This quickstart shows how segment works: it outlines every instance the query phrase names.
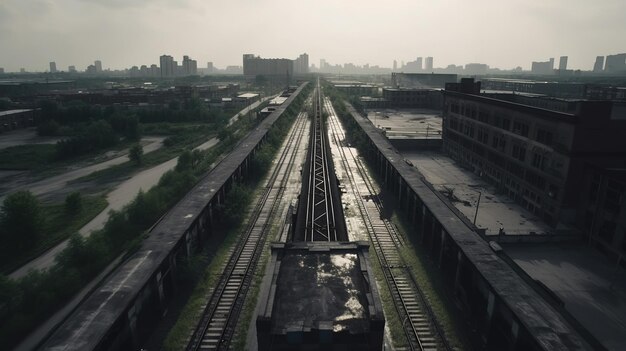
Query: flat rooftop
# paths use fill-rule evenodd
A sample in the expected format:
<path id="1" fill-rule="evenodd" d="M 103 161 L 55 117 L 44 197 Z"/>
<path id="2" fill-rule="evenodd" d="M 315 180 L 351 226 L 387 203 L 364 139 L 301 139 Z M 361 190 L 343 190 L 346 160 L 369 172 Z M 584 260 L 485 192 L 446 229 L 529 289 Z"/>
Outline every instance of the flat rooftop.
<path id="1" fill-rule="evenodd" d="M 393 139 L 423 139 L 428 137 L 428 139 L 441 139 L 442 123 L 441 111 L 429 109 L 368 109 L 368 118 L 377 128 L 385 130 L 386 138 Z"/>
<path id="2" fill-rule="evenodd" d="M 369 284 L 374 281 L 368 261 L 368 242 L 299 242 L 295 243 L 272 243 L 272 253 L 271 274 L 266 276 L 272 279 L 271 287 L 261 300 L 263 305 L 260 310 L 260 317 L 271 321 L 271 335 L 283 335 L 294 332 L 310 332 L 314 330 L 327 330 L 333 333 L 353 335 L 367 334 L 371 332 L 372 321 L 384 321 L 381 302 L 376 287 Z"/>
<path id="3" fill-rule="evenodd" d="M 555 294 L 564 304 L 565 309 L 598 339 L 608 350 L 626 350 L 626 271 L 608 263 L 606 258 L 602 254 L 587 246 L 571 244 L 541 243 L 543 244 L 502 244 L 503 249 L 530 277 L 541 282 Z"/>
<path id="4" fill-rule="evenodd" d="M 365 282 L 362 275 L 357 252 L 320 252 L 299 250 L 295 251 L 288 250 L 282 258 L 276 293 L 273 328 L 273 332 L 279 334 L 293 328 L 317 329 L 321 323 L 332 322 L 332 327 L 334 332 L 345 330 L 359 333 L 368 331 L 369 327 Z"/>
<path id="5" fill-rule="evenodd" d="M 411 162 L 435 188 L 435 189 L 444 194 L 451 194 L 448 198 L 461 213 L 471 221 L 473 220 L 478 202 L 479 192 L 482 193 L 476 222 L 476 226 L 485 230 L 486 235 L 498 235 L 501 225 L 506 234 L 526 235 L 531 234 L 543 235 L 552 233 L 551 227 L 543 222 L 540 218 L 516 203 L 506 195 L 498 192 L 496 188 L 472 172 L 462 168 L 452 159 L 440 152 L 432 151 L 416 151 L 414 152 L 401 152 L 402 156 Z"/>

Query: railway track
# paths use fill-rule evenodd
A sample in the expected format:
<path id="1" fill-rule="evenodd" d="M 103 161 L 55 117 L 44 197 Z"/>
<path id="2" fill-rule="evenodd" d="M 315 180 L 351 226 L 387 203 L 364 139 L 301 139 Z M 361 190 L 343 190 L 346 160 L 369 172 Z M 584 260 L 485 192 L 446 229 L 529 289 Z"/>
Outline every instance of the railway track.
<path id="1" fill-rule="evenodd" d="M 332 160 L 329 156 L 328 137 L 322 114 L 323 108 L 320 84 L 318 80 L 313 100 L 314 116 L 312 116 L 311 145 L 310 145 L 307 175 L 303 181 L 306 189 L 304 201 L 306 201 L 306 205 L 303 209 L 305 214 L 304 225 L 300 230 L 303 234 L 304 241 L 337 241 L 342 239 L 345 234 L 340 223 L 343 219 L 339 206 L 335 203 L 336 189 L 331 179 L 334 175 Z"/>
<path id="2" fill-rule="evenodd" d="M 333 139 L 337 143 L 341 161 L 346 170 L 346 174 L 353 185 L 352 190 L 355 197 L 359 211 L 363 218 L 367 232 L 380 264 L 396 310 L 401 321 L 403 330 L 410 350 L 431 351 L 431 350 L 450 349 L 437 324 L 419 286 L 398 251 L 405 243 L 393 224 L 388 220 L 382 217 L 382 209 L 376 188 L 365 167 L 351 148 L 341 148 L 341 141 L 345 136 L 330 101 L 325 98 L 324 105 L 329 115 L 328 124 L 332 132 Z M 356 179 L 355 174 L 359 175 L 366 185 L 364 190 L 359 189 Z M 369 197 L 373 201 L 366 201 Z"/>
<path id="3" fill-rule="evenodd" d="M 239 315 L 241 311 L 257 265 L 271 225 L 271 220 L 277 211 L 286 183 L 293 168 L 298 148 L 306 131 L 307 117 L 305 113 L 299 113 L 294 126 L 291 130 L 282 152 L 267 182 L 264 190 L 251 213 L 246 229 L 233 250 L 230 258 L 225 267 L 224 272 L 212 293 L 202 313 L 200 321 L 193 332 L 186 350 L 227 350 L 234 334 Z"/>

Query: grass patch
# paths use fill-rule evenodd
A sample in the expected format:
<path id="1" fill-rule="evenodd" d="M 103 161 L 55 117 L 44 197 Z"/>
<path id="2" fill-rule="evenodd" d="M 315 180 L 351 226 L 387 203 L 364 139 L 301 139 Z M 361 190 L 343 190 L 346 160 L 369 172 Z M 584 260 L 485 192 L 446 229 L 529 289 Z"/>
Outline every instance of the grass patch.
<path id="1" fill-rule="evenodd" d="M 105 184 L 131 175 L 142 170 L 150 168 L 177 157 L 185 150 L 196 147 L 212 138 L 215 134 L 206 124 L 203 128 L 190 128 L 175 127 L 184 131 L 184 134 L 177 134 L 175 145 L 169 146 L 165 146 L 152 152 L 143 155 L 141 165 L 137 166 L 134 162 L 130 161 L 115 165 L 102 170 L 96 171 L 90 174 L 71 181 L 70 183 L 77 183 L 89 181 L 94 181 L 100 184 Z"/>
<path id="2" fill-rule="evenodd" d="M 33 144 L 31 145 L 22 145 L 14 146 L 3 149 L 0 150 L 0 169 L 15 170 L 27 170 L 42 169 L 48 167 L 54 163 L 56 152 L 55 144 Z"/>
<path id="3" fill-rule="evenodd" d="M 106 208 L 108 204 L 104 195 L 98 196 L 84 196 L 82 199 L 82 207 L 79 213 L 75 214 L 68 214 L 63 203 L 42 206 L 43 217 L 46 218 L 44 229 L 45 234 L 37 244 L 37 245 L 26 251 L 19 253 L 12 257 L 3 257 L 0 266 L 0 270 L 4 273 L 9 273 L 35 258 L 39 256 L 44 252 L 65 240 L 72 234 L 76 232 Z"/>
<path id="4" fill-rule="evenodd" d="M 390 332 L 393 346 L 399 348 L 408 347 L 408 343 L 397 311 L 395 307 L 395 304 L 388 286 L 386 282 L 386 279 L 376 254 L 372 247 L 370 251 L 370 260 L 376 281 L 381 283 L 378 284 L 379 292 L 382 303 L 385 316 L 385 320 L 386 326 Z"/>

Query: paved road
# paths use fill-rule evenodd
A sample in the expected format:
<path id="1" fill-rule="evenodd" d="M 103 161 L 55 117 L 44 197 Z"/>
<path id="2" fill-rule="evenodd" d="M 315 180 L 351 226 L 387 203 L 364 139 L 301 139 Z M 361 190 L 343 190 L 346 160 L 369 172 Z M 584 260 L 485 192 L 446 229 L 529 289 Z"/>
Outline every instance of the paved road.
<path id="1" fill-rule="evenodd" d="M 107 198 L 108 206 L 99 214 L 79 230 L 80 234 L 86 237 L 93 231 L 102 228 L 108 219 L 110 210 L 120 210 L 127 204 L 131 202 L 139 191 L 143 189 L 145 191 L 149 190 L 152 186 L 156 185 L 163 174 L 176 166 L 177 162 L 177 157 L 176 157 L 154 167 L 140 172 L 118 185 L 114 190 L 107 194 Z M 67 239 L 46 252 L 39 257 L 31 261 L 9 275 L 11 278 L 16 279 L 25 276 L 29 270 L 34 269 L 40 270 L 47 268 L 52 265 L 57 254 L 64 250 L 68 244 Z M 195 148 L 202 150 L 210 148 L 217 144 L 218 138 L 213 138 Z"/>
<path id="2" fill-rule="evenodd" d="M 40 196 L 57 191 L 66 187 L 67 183 L 71 181 L 90 174 L 96 171 L 102 170 L 115 165 L 121 164 L 129 160 L 127 149 L 114 153 L 121 155 L 102 162 L 83 167 L 78 166 L 74 169 L 64 173 L 55 176 L 31 183 L 24 184 L 22 180 L 17 180 L 12 184 L 6 188 L 5 192 L 0 194 L 0 203 L 9 192 L 14 192 L 18 190 L 28 190 L 36 196 Z M 148 143 L 143 147 L 144 153 L 149 153 L 162 147 L 163 143 L 164 137 L 144 137 L 141 142 Z"/>

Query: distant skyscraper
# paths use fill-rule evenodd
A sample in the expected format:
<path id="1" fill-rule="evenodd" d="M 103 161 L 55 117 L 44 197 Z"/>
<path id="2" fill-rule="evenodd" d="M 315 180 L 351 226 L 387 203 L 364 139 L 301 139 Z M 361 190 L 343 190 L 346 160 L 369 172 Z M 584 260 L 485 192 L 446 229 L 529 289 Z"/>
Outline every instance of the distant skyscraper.
<path id="1" fill-rule="evenodd" d="M 393 70 L 394 72 L 397 71 L 397 62 L 395 59 L 393 62 Z"/>
<path id="2" fill-rule="evenodd" d="M 0 74 L 4 74 L 4 68 L 0 67 Z"/>
<path id="3" fill-rule="evenodd" d="M 294 74 L 305 74 L 309 73 L 309 58 L 308 54 L 305 53 L 300 55 L 299 56 L 295 61 L 294 59 L 294 69 L 293 67 Z"/>
<path id="4" fill-rule="evenodd" d="M 213 73 L 214 71 L 214 69 L 213 62 L 207 62 L 207 72 L 209 73 Z"/>
<path id="5" fill-rule="evenodd" d="M 100 60 L 96 60 L 94 63 L 96 73 L 101 73 L 102 71 L 102 62 Z"/>
<path id="6" fill-rule="evenodd" d="M 74 65 L 70 65 L 69 67 L 68 65 L 68 72 L 71 73 L 76 73 L 76 69 Z"/>
<path id="7" fill-rule="evenodd" d="M 611 55 L 607 55 L 606 58 L 605 66 L 604 70 L 607 72 L 617 73 L 618 72 L 626 72 L 626 53 L 621 53 L 619 54 Z"/>
<path id="8" fill-rule="evenodd" d="M 532 62 L 531 70 L 533 74 L 550 75 L 554 74 L 554 58 L 550 58 L 549 61 L 543 62 Z"/>
<path id="9" fill-rule="evenodd" d="M 160 56 L 160 75 L 162 78 L 169 77 L 173 77 L 174 75 L 174 61 L 172 56 L 168 55 L 164 55 Z"/>
<path id="10" fill-rule="evenodd" d="M 594 62 L 593 72 L 602 72 L 604 68 L 604 56 L 597 56 L 596 59 L 595 64 Z"/>
<path id="11" fill-rule="evenodd" d="M 326 70 L 327 66 L 327 63 L 325 59 L 320 59 L 320 71 Z"/>
<path id="12" fill-rule="evenodd" d="M 417 71 L 421 71 L 423 67 L 423 61 L 422 57 L 418 57 L 415 62 L 415 66 L 417 70 Z"/>
<path id="13" fill-rule="evenodd" d="M 564 71 L 568 69 L 567 68 L 568 56 L 561 56 L 560 58 L 559 65 L 559 69 L 560 71 Z"/>
<path id="14" fill-rule="evenodd" d="M 50 73 L 56 73 L 57 71 L 56 64 L 55 62 L 51 62 L 49 63 L 50 69 Z"/>
<path id="15" fill-rule="evenodd" d="M 433 57 L 427 57 L 425 61 L 425 70 L 429 72 L 432 72 L 433 68 Z"/>
<path id="16" fill-rule="evenodd" d="M 190 57 L 185 55 L 183 58 L 183 65 L 182 67 L 183 71 L 183 75 L 187 76 L 192 75 L 196 75 L 197 73 L 197 61 L 189 58 Z"/>

